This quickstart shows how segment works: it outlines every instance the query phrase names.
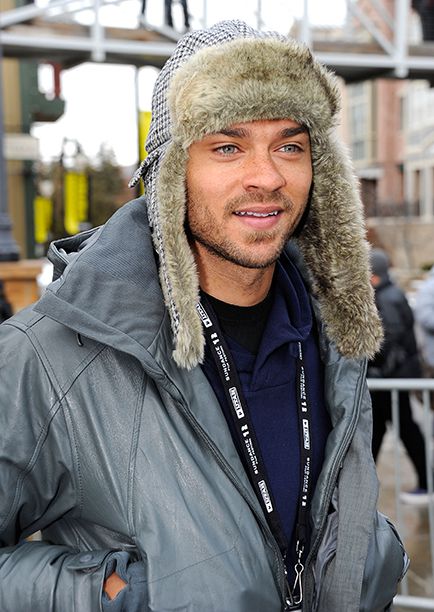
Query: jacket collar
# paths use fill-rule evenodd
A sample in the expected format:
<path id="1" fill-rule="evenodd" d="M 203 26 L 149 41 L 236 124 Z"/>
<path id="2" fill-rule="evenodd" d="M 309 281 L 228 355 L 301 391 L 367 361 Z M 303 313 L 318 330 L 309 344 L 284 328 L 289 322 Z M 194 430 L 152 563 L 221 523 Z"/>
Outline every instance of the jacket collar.
<path id="1" fill-rule="evenodd" d="M 104 226 L 52 243 L 48 255 L 54 266 L 54 279 L 34 309 L 67 326 L 82 335 L 134 355 L 155 372 L 162 366 L 156 362 L 156 354 L 160 359 L 169 358 L 172 352 L 170 326 L 161 291 L 146 211 L 143 199 L 137 199 L 122 207 Z M 164 347 L 158 348 L 158 343 L 163 343 Z"/>
<path id="2" fill-rule="evenodd" d="M 169 316 L 163 299 L 153 243 L 152 242 L 144 198 L 139 198 L 125 205 L 103 226 L 54 243 L 50 246 L 49 257 L 54 266 L 54 279 L 34 309 L 84 336 L 130 354 L 139 359 L 150 374 L 161 379 L 168 375 L 172 380 L 179 376 L 179 368 L 173 359 L 173 336 Z M 290 258 L 305 277 L 304 262 L 296 246 L 291 242 L 286 250 Z M 323 359 L 330 348 L 323 335 L 321 340 Z"/>

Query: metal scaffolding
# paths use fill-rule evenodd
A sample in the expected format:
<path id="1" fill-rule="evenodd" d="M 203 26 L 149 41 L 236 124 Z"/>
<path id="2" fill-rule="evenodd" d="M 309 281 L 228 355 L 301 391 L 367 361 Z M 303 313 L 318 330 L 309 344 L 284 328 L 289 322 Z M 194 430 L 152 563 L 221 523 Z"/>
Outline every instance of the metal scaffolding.
<path id="1" fill-rule="evenodd" d="M 2 56 L 58 63 L 67 68 L 86 61 L 119 63 L 160 68 L 172 52 L 181 34 L 167 25 L 152 25 L 142 22 L 138 13 L 135 27 L 114 27 L 106 23 L 102 17 L 104 10 L 109 6 L 126 7 L 127 0 L 35 0 L 26 5 L 0 12 L 0 80 L 2 76 Z M 352 82 L 375 78 L 396 78 L 427 79 L 434 84 L 434 42 L 419 41 L 415 44 L 410 42 L 410 17 L 416 17 L 410 7 L 410 0 L 346 0 L 346 24 L 337 26 L 331 31 L 321 27 L 313 27 L 309 20 L 310 0 L 303 0 L 303 14 L 296 24 L 282 24 L 283 29 L 309 46 L 319 60 L 348 82 Z M 2 249 L 2 226 L 9 233 L 8 227 L 3 149 L 1 145 L 2 133 L 0 129 L 0 206 L 0 254 Z M 262 0 L 257 0 L 255 13 L 249 16 L 250 22 L 260 29 L 264 27 Z M 202 14 L 199 20 L 201 26 L 208 26 L 208 0 L 203 0 Z M 79 17 L 87 13 L 87 26 Z"/>
<path id="2" fill-rule="evenodd" d="M 160 67 L 171 53 L 179 36 L 178 32 L 166 26 L 130 29 L 104 26 L 100 17 L 102 8 L 108 5 L 122 5 L 125 0 L 53 0 L 44 6 L 33 3 L 0 13 L 0 39 L 5 57 L 31 57 L 65 62 L 70 65 L 82 61 L 108 61 Z M 353 34 L 355 26 L 358 32 L 364 32 L 362 37 L 345 37 L 345 29 L 334 28 L 333 39 L 321 37 L 321 28 L 312 28 L 309 19 L 309 0 L 304 0 L 304 14 L 294 35 L 310 46 L 318 58 L 346 80 L 351 81 L 380 76 L 403 78 L 432 78 L 434 71 L 434 43 L 421 43 L 413 45 L 409 43 L 410 0 L 393 0 L 391 12 L 381 0 L 346 0 L 347 21 Z M 84 10 L 94 12 L 91 26 L 82 26 L 73 17 Z M 261 0 L 257 0 L 256 27 L 263 27 Z M 204 0 L 202 22 L 207 23 L 207 1 Z"/>

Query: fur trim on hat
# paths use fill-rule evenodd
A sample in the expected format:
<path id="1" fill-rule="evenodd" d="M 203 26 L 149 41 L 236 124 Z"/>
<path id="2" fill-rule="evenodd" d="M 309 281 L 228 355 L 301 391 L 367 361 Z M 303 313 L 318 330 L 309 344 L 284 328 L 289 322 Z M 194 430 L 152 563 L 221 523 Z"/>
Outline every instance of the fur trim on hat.
<path id="1" fill-rule="evenodd" d="M 224 22 L 208 30 L 192 33 L 183 38 L 163 70 L 155 89 L 151 132 L 146 145 L 150 160 L 143 166 L 155 247 L 159 256 L 161 283 L 171 319 L 175 344 L 174 359 L 180 367 L 192 368 L 203 359 L 204 343 L 201 323 L 196 311 L 199 289 L 197 269 L 184 229 L 186 210 L 185 182 L 188 146 L 206 135 L 242 122 L 271 119 L 291 119 L 307 127 L 310 135 L 314 181 L 308 218 L 297 240 L 311 276 L 312 287 L 318 299 L 328 334 L 342 354 L 351 358 L 371 357 L 377 351 L 382 337 L 381 324 L 374 304 L 373 293 L 369 280 L 368 249 L 364 234 L 363 212 L 356 181 L 346 152 L 334 137 L 334 126 L 339 106 L 339 94 L 335 77 L 316 61 L 306 47 L 275 34 L 256 32 L 241 22 Z"/>
<path id="2" fill-rule="evenodd" d="M 183 367 L 189 368 L 193 367 L 203 360 L 204 346 L 202 323 L 196 313 L 195 306 L 199 300 L 199 282 L 197 269 L 194 257 L 188 243 L 184 228 L 186 211 L 185 202 L 185 170 L 187 159 L 187 154 L 181 147 L 177 147 L 172 143 L 165 154 L 157 183 L 157 197 L 160 202 L 165 202 L 160 212 L 160 224 L 164 249 L 165 266 L 160 265 L 160 279 L 166 304 L 176 303 L 176 313 L 171 314 L 178 317 L 176 329 L 176 344 L 173 356 L 176 362 Z"/>
<path id="3" fill-rule="evenodd" d="M 308 220 L 297 241 L 311 275 L 312 288 L 319 302 L 322 315 L 328 334 L 342 354 L 350 358 L 371 357 L 379 350 L 383 335 L 382 326 L 374 301 L 374 292 L 370 282 L 369 259 L 369 247 L 365 237 L 365 228 L 357 181 L 353 173 L 348 156 L 341 143 L 332 134 L 324 141 L 317 139 L 313 161 L 314 183 Z"/>
<path id="4" fill-rule="evenodd" d="M 328 78 L 322 66 L 314 60 L 308 48 L 291 41 L 267 39 L 239 39 L 220 46 L 202 49 L 180 68 L 173 78 L 168 91 L 168 100 L 172 122 L 172 139 L 187 149 L 192 142 L 200 140 L 207 134 L 214 133 L 233 124 L 258 120 L 289 118 L 314 130 L 328 129 L 337 110 L 339 97 L 335 78 L 330 74 Z"/>

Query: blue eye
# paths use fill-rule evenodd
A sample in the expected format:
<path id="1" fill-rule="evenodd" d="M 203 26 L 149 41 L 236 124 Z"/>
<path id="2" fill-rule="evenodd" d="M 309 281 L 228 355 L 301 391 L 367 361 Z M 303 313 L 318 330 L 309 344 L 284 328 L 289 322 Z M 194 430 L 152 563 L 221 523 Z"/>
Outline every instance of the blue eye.
<path id="1" fill-rule="evenodd" d="M 287 144 L 282 146 L 281 149 L 283 151 L 289 153 L 296 153 L 301 151 L 302 150 L 300 146 L 292 143 L 293 144 Z"/>
<path id="2" fill-rule="evenodd" d="M 217 148 L 216 151 L 224 155 L 230 155 L 238 151 L 237 146 L 228 144 L 227 145 L 223 145 Z"/>

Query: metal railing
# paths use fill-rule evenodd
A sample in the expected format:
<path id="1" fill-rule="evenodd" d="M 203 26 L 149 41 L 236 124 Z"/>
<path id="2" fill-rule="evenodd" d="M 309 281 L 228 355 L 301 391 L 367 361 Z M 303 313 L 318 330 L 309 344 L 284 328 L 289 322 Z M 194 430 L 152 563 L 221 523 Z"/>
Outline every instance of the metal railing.
<path id="1" fill-rule="evenodd" d="M 368 379 L 368 386 L 371 391 L 389 391 L 391 395 L 392 429 L 395 441 L 394 448 L 394 481 L 396 518 L 395 523 L 405 542 L 406 529 L 404 525 L 402 503 L 399 496 L 402 491 L 402 478 L 400 466 L 402 452 L 400 441 L 399 408 L 399 391 L 419 392 L 419 400 L 422 405 L 422 424 L 421 428 L 425 441 L 428 492 L 430 499 L 428 506 L 429 540 L 431 563 L 431 585 L 432 597 L 413 596 L 409 594 L 408 575 L 402 581 L 399 595 L 394 598 L 394 605 L 414 610 L 434 610 L 434 506 L 433 483 L 433 414 L 431 410 L 431 394 L 434 394 L 434 379 Z"/>

